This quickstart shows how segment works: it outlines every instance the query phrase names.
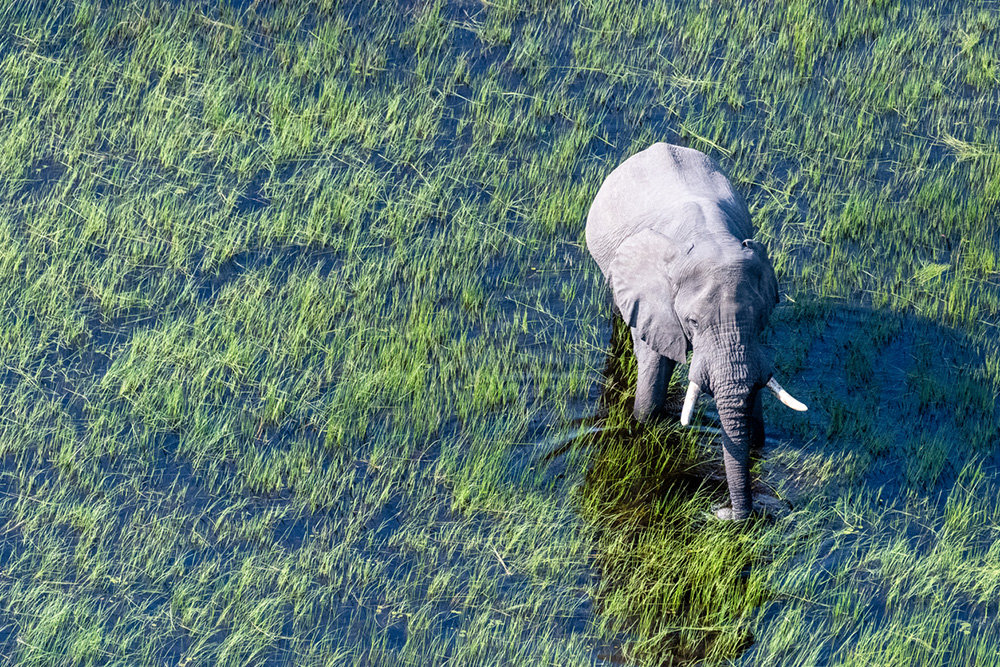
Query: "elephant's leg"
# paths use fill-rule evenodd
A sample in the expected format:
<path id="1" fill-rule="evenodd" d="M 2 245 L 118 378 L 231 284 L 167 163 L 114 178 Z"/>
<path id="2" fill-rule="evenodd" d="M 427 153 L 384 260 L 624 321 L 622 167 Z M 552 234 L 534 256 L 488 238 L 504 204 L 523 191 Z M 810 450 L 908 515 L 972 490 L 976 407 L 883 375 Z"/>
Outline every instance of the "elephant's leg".
<path id="1" fill-rule="evenodd" d="M 637 362 L 638 372 L 633 415 L 639 422 L 644 422 L 662 415 L 668 386 L 675 365 L 674 361 L 657 353 L 647 344 L 641 340 L 636 330 L 632 328 L 633 349 Z"/>

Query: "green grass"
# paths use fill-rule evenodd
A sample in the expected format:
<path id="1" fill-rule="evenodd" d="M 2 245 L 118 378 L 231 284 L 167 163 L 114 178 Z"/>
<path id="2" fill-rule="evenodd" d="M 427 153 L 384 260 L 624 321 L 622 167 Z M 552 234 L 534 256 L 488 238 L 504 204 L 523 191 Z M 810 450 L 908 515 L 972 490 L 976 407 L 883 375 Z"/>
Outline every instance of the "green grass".
<path id="1" fill-rule="evenodd" d="M 1000 379 L 1000 249 L 994 228 L 1000 199 L 1000 10 L 988 2 L 721 3 L 527 0 L 484 3 L 196 2 L 79 2 L 10 3 L 0 9 L 0 650 L 5 665 L 129 665 L 678 664 L 695 662 L 791 665 L 990 665 L 1000 663 L 993 624 L 1000 574 L 996 396 Z M 757 484 L 786 508 L 772 521 L 740 529 L 707 521 L 704 513 L 724 494 L 717 442 L 704 433 L 665 426 L 639 430 L 628 419 L 629 359 L 620 328 L 613 339 L 607 290 L 583 243 L 586 211 L 603 178 L 623 159 L 657 139 L 690 145 L 714 156 L 746 197 L 783 289 L 769 335 L 782 384 L 811 406 L 804 415 L 765 403 L 772 443 L 755 470 Z M 599 434 L 575 422 L 605 412 Z"/>

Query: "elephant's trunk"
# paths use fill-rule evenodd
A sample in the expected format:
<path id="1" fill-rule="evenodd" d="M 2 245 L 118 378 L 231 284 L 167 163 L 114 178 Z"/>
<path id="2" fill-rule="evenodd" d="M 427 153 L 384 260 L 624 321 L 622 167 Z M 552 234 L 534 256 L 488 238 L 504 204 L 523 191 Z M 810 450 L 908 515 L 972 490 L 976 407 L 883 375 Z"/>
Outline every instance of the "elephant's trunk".
<path id="1" fill-rule="evenodd" d="M 749 466 L 752 436 L 751 429 L 754 394 L 744 388 L 728 387 L 716 392 L 715 398 L 723 433 L 723 455 L 732 508 L 732 518 L 739 520 L 747 518 L 752 510 L 752 499 Z"/>
<path id="2" fill-rule="evenodd" d="M 770 377 L 770 366 L 752 333 L 736 330 L 723 338 L 713 350 L 714 354 L 707 359 L 705 370 L 712 389 L 722 428 L 723 456 L 732 509 L 730 517 L 737 520 L 748 518 L 752 510 L 752 497 L 750 475 L 750 458 L 752 446 L 763 446 L 763 425 L 755 409 L 759 391 Z"/>
<path id="3" fill-rule="evenodd" d="M 758 394 L 771 377 L 771 363 L 760 347 L 755 322 L 750 318 L 726 325 L 712 327 L 702 331 L 694 342 L 695 351 L 689 372 L 689 380 L 696 386 L 690 389 L 689 395 L 693 400 L 698 390 L 709 391 L 714 396 L 722 428 L 723 455 L 732 508 L 726 515 L 738 520 L 747 518 L 753 510 L 749 467 L 752 448 L 762 448 L 764 432 L 758 401 Z"/>

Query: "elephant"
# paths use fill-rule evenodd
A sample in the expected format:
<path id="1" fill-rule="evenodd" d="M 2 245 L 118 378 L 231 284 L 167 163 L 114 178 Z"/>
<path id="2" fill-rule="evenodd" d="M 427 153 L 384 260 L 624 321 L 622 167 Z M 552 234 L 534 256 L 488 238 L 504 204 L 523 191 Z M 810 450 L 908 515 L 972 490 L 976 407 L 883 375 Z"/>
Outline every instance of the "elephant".
<path id="1" fill-rule="evenodd" d="M 586 222 L 586 244 L 612 291 L 614 312 L 629 326 L 638 370 L 633 415 L 640 423 L 663 416 L 666 391 L 676 364 L 686 361 L 690 351 L 689 384 L 680 421 L 688 426 L 698 397 L 703 393 L 714 396 L 722 428 L 723 458 L 731 505 L 715 511 L 719 519 L 746 520 L 753 509 L 749 469 L 751 450 L 760 451 L 765 443 L 760 390 L 767 387 L 788 407 L 801 411 L 808 409 L 784 390 L 772 376 L 772 360 L 762 347 L 760 336 L 779 297 L 776 277 L 764 246 L 754 240 L 749 208 L 713 159 L 694 149 L 658 142 L 625 160 L 607 176 L 593 200 Z"/>

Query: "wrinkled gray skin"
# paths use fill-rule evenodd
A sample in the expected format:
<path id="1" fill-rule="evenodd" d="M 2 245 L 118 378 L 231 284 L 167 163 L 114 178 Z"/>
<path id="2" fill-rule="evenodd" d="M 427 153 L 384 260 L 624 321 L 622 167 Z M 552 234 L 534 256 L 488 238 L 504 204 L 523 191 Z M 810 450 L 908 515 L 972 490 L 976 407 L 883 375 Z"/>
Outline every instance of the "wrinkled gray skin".
<path id="1" fill-rule="evenodd" d="M 763 447 L 764 435 L 759 393 L 771 376 L 772 363 L 761 347 L 760 336 L 777 301 L 777 282 L 763 246 L 752 240 L 753 230 L 748 209 L 715 162 L 699 151 L 658 142 L 626 160 L 606 178 L 591 207 L 586 228 L 586 244 L 612 289 L 616 310 L 630 327 L 638 366 L 634 416 L 642 423 L 662 413 L 667 386 L 676 363 L 685 361 L 687 352 L 693 351 L 689 379 L 715 398 L 723 430 L 724 460 L 732 508 L 719 516 L 744 520 L 752 510 L 749 468 L 751 450 Z"/>

